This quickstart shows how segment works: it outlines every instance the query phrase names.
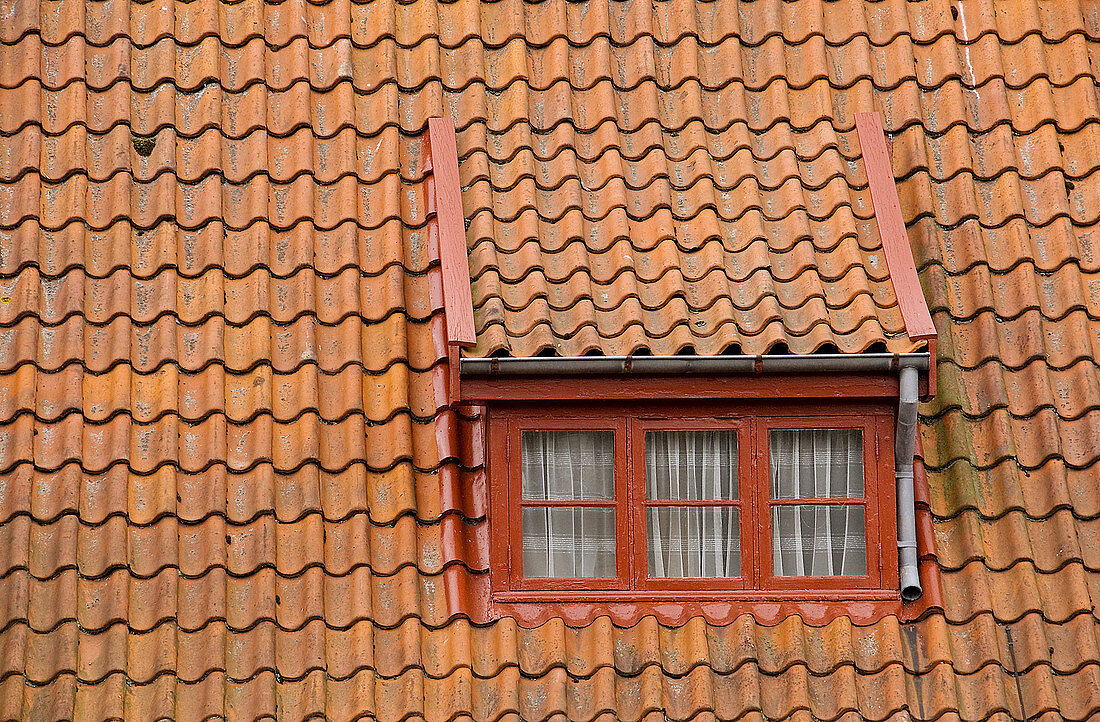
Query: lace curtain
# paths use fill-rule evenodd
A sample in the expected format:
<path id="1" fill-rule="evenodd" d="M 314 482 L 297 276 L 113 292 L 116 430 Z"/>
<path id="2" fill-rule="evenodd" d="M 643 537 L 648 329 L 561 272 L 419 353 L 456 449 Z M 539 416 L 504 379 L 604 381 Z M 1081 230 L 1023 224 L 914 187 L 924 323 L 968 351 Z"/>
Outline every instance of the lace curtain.
<path id="1" fill-rule="evenodd" d="M 521 436 L 522 470 L 522 496 L 525 501 L 614 501 L 614 433 L 606 431 L 540 430 L 523 432 Z M 615 526 L 614 511 L 611 507 L 539 506 L 525 505 L 522 514 L 523 536 L 523 573 L 531 577 L 607 577 L 615 575 Z"/>
<path id="2" fill-rule="evenodd" d="M 738 577 L 741 573 L 740 522 L 738 507 L 720 503 L 738 500 L 737 437 L 733 430 L 687 430 L 683 431 L 650 431 L 645 435 L 646 539 L 649 577 L 657 578 L 707 578 Z M 612 431 L 539 430 L 522 432 L 523 574 L 532 577 L 613 577 L 616 570 L 614 444 Z M 776 576 L 823 576 L 866 574 L 863 442 L 860 430 L 777 430 L 769 433 L 771 499 L 806 502 L 771 505 L 773 572 Z M 822 504 L 821 500 L 853 500 L 849 503 Z M 569 502 L 590 502 L 584 507 Z"/>
<path id="3" fill-rule="evenodd" d="M 666 578 L 735 577 L 740 576 L 740 530 L 738 508 L 730 506 L 688 506 L 662 505 L 647 508 L 647 539 L 649 576 Z M 648 500 L 693 501 L 736 501 L 738 493 L 736 432 L 731 431 L 651 431 L 646 434 L 646 488 Z"/>
<path id="4" fill-rule="evenodd" d="M 865 512 L 862 504 L 827 505 L 808 503 L 772 506 L 773 573 L 777 576 L 814 576 L 857 575 L 866 574 Z M 799 499 L 862 499 L 864 494 L 863 446 L 861 430 L 785 430 L 769 432 L 771 496 L 776 500 Z"/>

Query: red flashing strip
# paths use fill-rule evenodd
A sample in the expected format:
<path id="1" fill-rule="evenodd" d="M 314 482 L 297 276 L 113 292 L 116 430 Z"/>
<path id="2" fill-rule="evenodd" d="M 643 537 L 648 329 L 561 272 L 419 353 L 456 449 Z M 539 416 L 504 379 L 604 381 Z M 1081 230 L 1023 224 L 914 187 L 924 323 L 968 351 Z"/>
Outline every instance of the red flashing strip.
<path id="1" fill-rule="evenodd" d="M 899 198 L 885 139 L 881 118 L 878 113 L 855 113 L 856 128 L 869 182 L 876 221 L 892 283 L 908 336 L 915 340 L 933 340 L 937 334 L 917 275 L 913 255 L 901 211 Z"/>
<path id="2" fill-rule="evenodd" d="M 473 346 L 475 339 L 468 255 L 459 178 L 457 149 L 454 122 L 449 118 L 430 118 L 428 122 L 428 136 L 434 185 L 435 204 L 443 282 L 443 291 L 448 343 L 460 346 Z"/>

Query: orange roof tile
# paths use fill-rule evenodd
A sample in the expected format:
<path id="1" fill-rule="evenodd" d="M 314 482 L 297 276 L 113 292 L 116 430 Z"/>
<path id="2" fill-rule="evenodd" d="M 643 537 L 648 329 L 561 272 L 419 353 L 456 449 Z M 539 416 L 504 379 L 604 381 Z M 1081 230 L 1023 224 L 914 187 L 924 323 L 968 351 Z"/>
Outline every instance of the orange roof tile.
<path id="1" fill-rule="evenodd" d="M 764 139 L 739 120 L 713 115 L 714 109 L 684 126 L 657 115 L 638 118 L 636 124 L 655 128 L 640 140 L 612 126 L 581 151 L 576 144 L 557 146 L 551 155 L 523 151 L 491 167 L 487 178 L 464 179 L 478 343 L 471 356 L 503 352 L 523 357 L 549 350 L 563 356 L 579 356 L 594 350 L 619 355 L 641 350 L 667 355 L 689 348 L 706 355 L 736 347 L 742 353 L 763 353 L 780 343 L 797 353 L 809 353 L 827 344 L 852 353 L 878 343 L 893 351 L 910 351 L 917 345 L 906 336 L 875 225 L 866 178 L 853 130 Z M 609 102 L 623 111 L 644 107 L 645 88 L 617 87 L 610 79 Z M 576 84 L 568 58 L 562 57 L 558 83 Z M 500 121 L 506 126 L 530 124 L 525 116 Z M 699 47 L 683 50 L 685 59 L 699 54 Z"/>
<path id="2" fill-rule="evenodd" d="M 0 3 L 0 683 L 0 718 L 298 718 L 883 720 L 1088 719 L 1100 715 L 1098 419 L 1100 124 L 1100 17 L 1089 0 L 890 0 L 502 2 L 14 0 Z M 923 457 L 943 603 L 916 620 L 735 619 L 716 626 L 688 616 L 666 627 L 645 616 L 628 625 L 485 621 L 486 509 L 480 412 L 450 408 L 439 252 L 431 245 L 425 130 L 433 114 L 455 119 L 478 336 L 474 354 L 697 352 L 888 348 L 911 349 L 882 256 L 853 114 L 883 112 L 904 218 L 939 337 L 938 396 L 922 407 Z"/>

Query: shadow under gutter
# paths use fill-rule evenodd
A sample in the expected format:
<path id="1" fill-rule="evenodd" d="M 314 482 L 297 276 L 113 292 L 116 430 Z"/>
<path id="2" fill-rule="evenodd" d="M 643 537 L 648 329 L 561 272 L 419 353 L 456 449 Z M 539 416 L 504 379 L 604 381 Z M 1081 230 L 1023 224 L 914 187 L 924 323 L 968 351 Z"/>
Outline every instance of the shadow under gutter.
<path id="1" fill-rule="evenodd" d="M 914 482 L 914 460 L 917 426 L 919 374 L 930 369 L 930 353 L 869 353 L 857 354 L 686 356 L 618 356 L 499 358 L 461 358 L 460 375 L 467 377 L 664 375 L 854 373 L 897 373 L 899 377 L 899 402 L 895 441 L 895 472 L 898 532 L 899 576 L 902 599 L 906 602 L 918 600 L 923 593 L 918 571 Z"/>

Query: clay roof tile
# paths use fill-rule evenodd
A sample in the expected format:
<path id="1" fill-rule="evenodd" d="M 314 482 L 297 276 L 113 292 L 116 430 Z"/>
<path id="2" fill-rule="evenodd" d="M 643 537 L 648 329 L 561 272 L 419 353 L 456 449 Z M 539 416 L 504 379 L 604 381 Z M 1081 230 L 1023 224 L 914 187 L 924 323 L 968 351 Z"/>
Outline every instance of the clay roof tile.
<path id="1" fill-rule="evenodd" d="M 309 717 L 404 719 L 926 719 L 1093 718 L 1099 709 L 1095 640 L 1098 397 L 1097 150 L 1100 112 L 1093 81 L 1100 25 L 1087 3 L 982 2 L 561 2 L 147 2 L 14 2 L 0 28 L 0 608 L 0 717 Z M 882 112 L 906 230 L 939 335 L 939 396 L 922 408 L 922 458 L 944 602 L 917 621 L 736 617 L 719 626 L 685 616 L 676 622 L 487 619 L 484 609 L 488 559 L 482 414 L 448 406 L 445 316 L 425 159 L 427 118 L 454 118 L 479 354 L 561 355 L 745 351 L 913 350 L 884 257 L 854 114 Z"/>

